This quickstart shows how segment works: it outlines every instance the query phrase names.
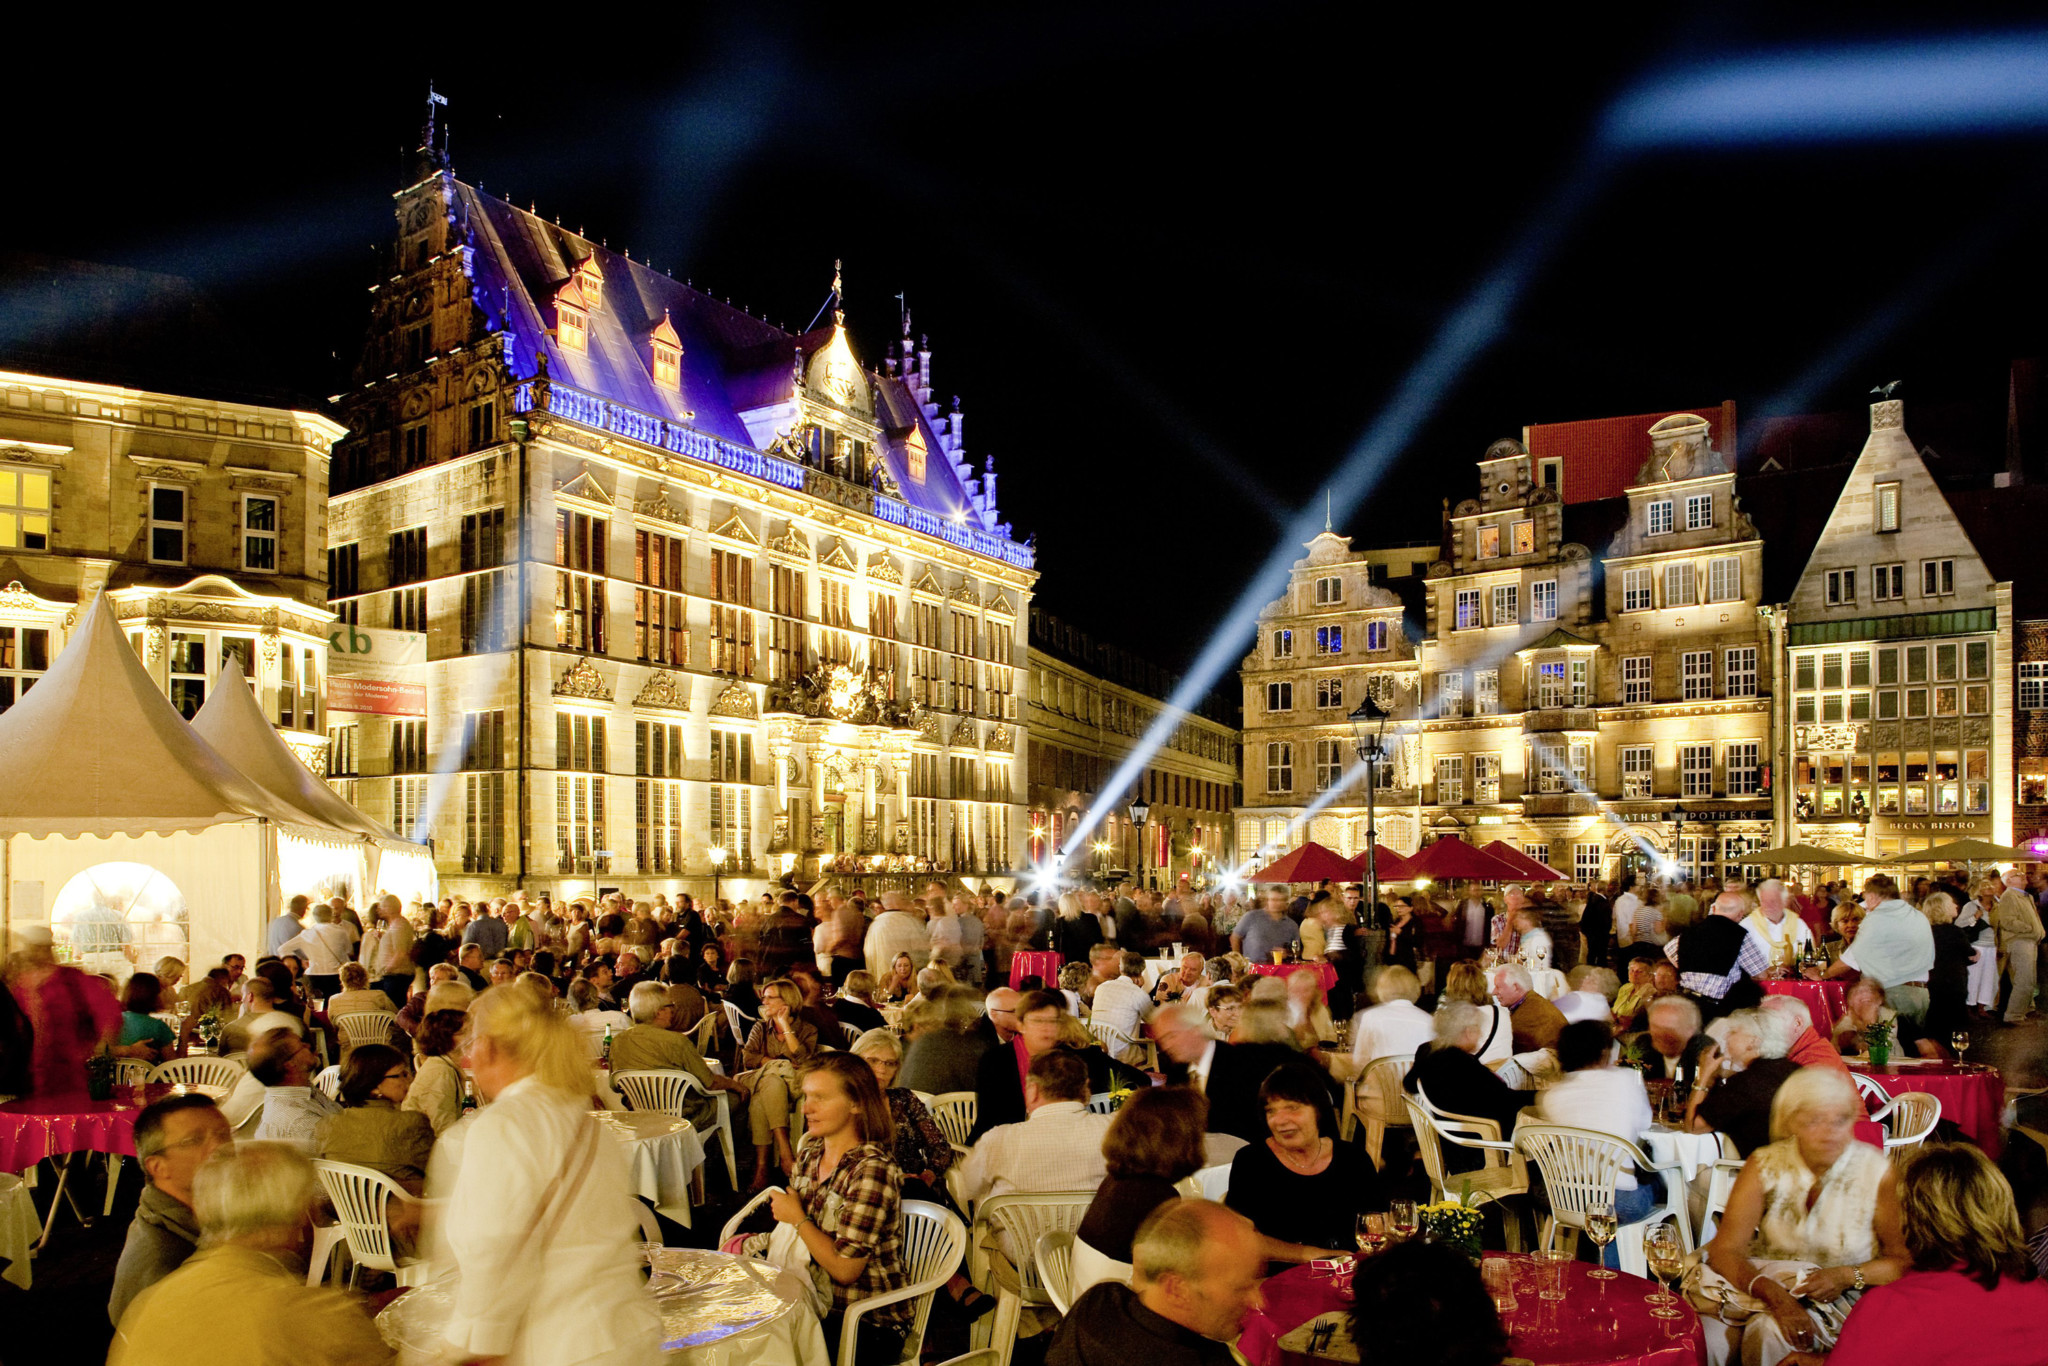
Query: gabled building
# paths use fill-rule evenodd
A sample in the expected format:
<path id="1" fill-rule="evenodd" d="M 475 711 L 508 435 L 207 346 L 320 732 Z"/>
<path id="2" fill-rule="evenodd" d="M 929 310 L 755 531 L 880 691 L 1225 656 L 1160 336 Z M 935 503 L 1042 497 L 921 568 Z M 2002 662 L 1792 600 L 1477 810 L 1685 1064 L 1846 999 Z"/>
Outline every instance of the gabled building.
<path id="1" fill-rule="evenodd" d="M 976 471 L 966 459 L 959 406 L 942 413 L 932 388 L 931 349 L 908 334 L 884 367 L 864 365 L 840 316 L 796 336 L 459 180 L 437 155 L 423 150 L 417 181 L 395 195 L 396 272 L 377 287 L 357 385 L 338 401 L 353 431 L 338 450 L 328 541 L 333 606 L 351 623 L 426 633 L 423 715 L 334 716 L 335 752 L 357 755 L 356 797 L 374 816 L 436 836 L 445 884 L 467 893 L 507 888 L 712 892 L 716 876 L 757 891 L 766 877 L 1003 876 L 1019 863 L 1023 839 L 1017 687 L 1035 558 L 999 518 L 992 461 Z"/>

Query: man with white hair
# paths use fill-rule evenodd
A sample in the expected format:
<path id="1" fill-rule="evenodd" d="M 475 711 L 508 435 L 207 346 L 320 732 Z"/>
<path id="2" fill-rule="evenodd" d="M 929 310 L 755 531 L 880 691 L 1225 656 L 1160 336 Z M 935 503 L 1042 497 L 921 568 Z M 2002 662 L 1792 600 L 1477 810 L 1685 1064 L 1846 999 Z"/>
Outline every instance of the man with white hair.
<path id="1" fill-rule="evenodd" d="M 1558 1035 L 1566 1023 L 1565 1018 L 1552 1002 L 1532 989 L 1532 979 L 1527 969 L 1518 963 L 1506 963 L 1492 970 L 1490 985 L 1494 999 L 1510 1012 L 1513 1048 L 1517 1054 L 1555 1048 Z"/>
<path id="2" fill-rule="evenodd" d="M 1704 1014 L 1715 1018 L 1734 1009 L 1753 1007 L 1762 995 L 1758 980 L 1770 965 L 1765 943 L 1743 924 L 1750 910 L 1746 896 L 1739 892 L 1724 892 L 1715 898 L 1709 915 L 1700 918 L 1665 946 L 1665 957 L 1678 969 L 1681 989 L 1699 1003 Z"/>
<path id="3" fill-rule="evenodd" d="M 930 936 L 921 913 L 901 890 L 889 890 L 881 894 L 882 911 L 873 918 L 864 941 L 863 950 L 869 973 L 878 981 L 888 981 L 891 965 L 898 954 L 907 953 L 915 966 L 922 967 L 928 963 L 930 955 Z"/>
<path id="4" fill-rule="evenodd" d="M 333 1288 L 307 1286 L 300 1271 L 311 1242 L 311 1212 L 321 1192 L 311 1160 L 282 1143 L 252 1142 L 221 1146 L 200 1165 L 191 1187 L 203 1247 L 169 1275 L 142 1292 L 123 1314 L 108 1359 L 111 1366 L 255 1366 L 280 1359 L 280 1342 L 289 1337 L 288 1358 L 299 1366 L 383 1366 L 396 1360 L 371 1319 L 347 1296 Z"/>
<path id="5" fill-rule="evenodd" d="M 613 1073 L 649 1070 L 685 1072 L 704 1090 L 684 1095 L 682 1102 L 683 1117 L 700 1127 L 715 1118 L 716 1103 L 708 1092 L 733 1091 L 743 1100 L 747 1093 L 744 1083 L 713 1073 L 690 1038 L 670 1028 L 673 1007 L 663 986 L 654 981 L 635 984 L 629 996 L 629 1010 L 634 1024 L 613 1038 L 611 1067 Z"/>
<path id="6" fill-rule="evenodd" d="M 1801 1066 L 1827 1066 L 1846 1072 L 1848 1067 L 1839 1051 L 1813 1029 L 1811 1008 L 1799 997 L 1781 994 L 1767 994 L 1757 1008 L 1782 1018 L 1790 1040 L 1785 1056 Z"/>
<path id="7" fill-rule="evenodd" d="M 1802 918 L 1789 909 L 1786 886 L 1780 879 L 1772 878 L 1759 883 L 1756 892 L 1758 906 L 1744 920 L 1745 927 L 1759 940 L 1767 955 L 1768 966 L 1786 968 L 1794 966 L 1814 945 L 1813 933 Z"/>
<path id="8" fill-rule="evenodd" d="M 1738 1010 L 1725 1018 L 1723 1044 L 1709 1043 L 1699 1051 L 1697 1076 L 1686 1100 L 1686 1128 L 1693 1133 L 1723 1132 L 1729 1134 L 1744 1157 L 1770 1141 L 1770 1105 L 1783 1081 L 1800 1070 L 1800 1064 L 1785 1056 L 1791 1040 L 1787 1017 L 1776 1011 Z"/>

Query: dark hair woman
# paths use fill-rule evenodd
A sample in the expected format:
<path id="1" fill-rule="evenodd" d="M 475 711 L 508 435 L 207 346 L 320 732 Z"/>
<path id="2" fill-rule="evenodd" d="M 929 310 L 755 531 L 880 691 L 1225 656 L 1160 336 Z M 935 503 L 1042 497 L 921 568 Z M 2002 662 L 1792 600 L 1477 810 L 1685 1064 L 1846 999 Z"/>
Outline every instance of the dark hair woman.
<path id="1" fill-rule="evenodd" d="M 1234 1157 L 1225 1204 L 1251 1219 L 1266 1240 L 1269 1261 L 1304 1262 L 1354 1244 L 1357 1215 L 1387 1208 L 1377 1169 L 1361 1149 L 1336 1142 L 1337 1124 L 1327 1080 L 1309 1064 L 1290 1064 L 1274 1069 L 1258 1090 L 1270 1136 L 1240 1149 Z"/>
<path id="2" fill-rule="evenodd" d="M 1165 1087 L 1133 1093 L 1118 1110 L 1104 1138 L 1102 1150 L 1107 1173 L 1077 1231 L 1073 1257 L 1073 1293 L 1075 1297 L 1099 1281 L 1125 1274 L 1137 1229 L 1155 1209 L 1179 1196 L 1174 1184 L 1198 1172 L 1206 1163 L 1205 1136 L 1209 1103 L 1203 1094 L 1188 1087 Z"/>
<path id="3" fill-rule="evenodd" d="M 1354 1276 L 1351 1332 L 1361 1366 L 1497 1366 L 1506 1359 L 1507 1342 L 1493 1301 L 1479 1270 L 1464 1253 L 1448 1245 L 1410 1239 L 1360 1261 Z"/>
<path id="4" fill-rule="evenodd" d="M 414 1037 L 415 1071 L 402 1108 L 425 1115 L 437 1137 L 461 1118 L 466 1082 L 455 1054 L 468 1017 L 463 1010 L 446 1009 L 430 1012 L 424 1017 Z"/>
<path id="5" fill-rule="evenodd" d="M 391 1177 L 415 1195 L 420 1192 L 436 1134 L 425 1114 L 402 1109 L 414 1077 L 409 1060 L 395 1048 L 382 1044 L 363 1044 L 352 1050 L 340 1068 L 339 1093 L 343 1110 L 330 1119 L 320 1155 L 324 1159 L 371 1168 Z"/>

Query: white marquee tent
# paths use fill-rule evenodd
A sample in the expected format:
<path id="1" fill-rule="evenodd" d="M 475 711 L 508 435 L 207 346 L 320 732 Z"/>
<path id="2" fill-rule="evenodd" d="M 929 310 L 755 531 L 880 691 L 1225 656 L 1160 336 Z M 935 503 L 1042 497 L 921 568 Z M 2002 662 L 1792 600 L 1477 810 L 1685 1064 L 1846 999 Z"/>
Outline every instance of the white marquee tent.
<path id="1" fill-rule="evenodd" d="M 295 878 L 335 869 L 366 880 L 376 859 L 419 857 L 385 847 L 396 839 L 327 792 L 350 818 L 346 823 L 309 788 L 322 786 L 306 772 L 304 785 L 263 756 L 229 706 L 217 731 L 245 753 L 261 778 L 246 773 L 188 724 L 146 674 L 103 595 L 95 599 L 53 665 L 0 720 L 0 907 L 7 930 L 48 923 L 86 965 L 122 974 L 164 952 L 182 952 L 198 974 L 230 952 L 259 953 L 266 925 L 280 903 L 280 857 L 293 857 Z"/>

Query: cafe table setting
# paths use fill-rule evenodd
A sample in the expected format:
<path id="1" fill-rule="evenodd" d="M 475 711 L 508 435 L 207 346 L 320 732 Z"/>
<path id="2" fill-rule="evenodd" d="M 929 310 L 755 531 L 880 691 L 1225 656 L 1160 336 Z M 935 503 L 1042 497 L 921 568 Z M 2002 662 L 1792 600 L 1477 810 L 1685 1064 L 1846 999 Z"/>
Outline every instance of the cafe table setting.
<path id="1" fill-rule="evenodd" d="M 706 1154 L 698 1134 L 690 1121 L 660 1113 L 605 1110 L 589 1111 L 592 1121 L 604 1127 L 621 1145 L 627 1158 L 631 1192 L 650 1201 L 656 1208 L 688 1227 L 690 1221 L 690 1183 L 692 1175 L 704 1165 Z"/>
<path id="2" fill-rule="evenodd" d="M 1559 1252 L 1530 1254 L 1486 1253 L 1481 1267 L 1509 1338 L 1508 1356 L 1540 1366 L 1703 1366 L 1706 1341 L 1694 1309 L 1649 1279 L 1619 1272 L 1604 1280 L 1595 1277 L 1596 1266 Z M 1294 1267 L 1263 1282 L 1264 1305 L 1247 1316 L 1237 1347 L 1247 1366 L 1311 1366 L 1358 1361 L 1360 1355 L 1350 1337 L 1352 1257 L 1336 1257 Z"/>
<path id="3" fill-rule="evenodd" d="M 2002 1115 L 2005 1097 L 2003 1076 L 1996 1068 L 1981 1064 L 1951 1063 L 1944 1060 L 1894 1057 L 1882 1065 L 1872 1064 L 1868 1058 L 1845 1058 L 1851 1072 L 1869 1079 L 1892 1098 L 1908 1091 L 1926 1092 L 1940 1101 L 1942 1119 L 1953 1123 L 1995 1161 L 2001 1156 L 2003 1145 Z"/>

